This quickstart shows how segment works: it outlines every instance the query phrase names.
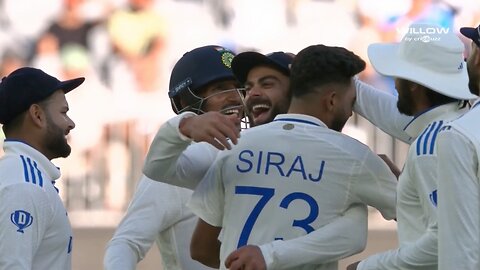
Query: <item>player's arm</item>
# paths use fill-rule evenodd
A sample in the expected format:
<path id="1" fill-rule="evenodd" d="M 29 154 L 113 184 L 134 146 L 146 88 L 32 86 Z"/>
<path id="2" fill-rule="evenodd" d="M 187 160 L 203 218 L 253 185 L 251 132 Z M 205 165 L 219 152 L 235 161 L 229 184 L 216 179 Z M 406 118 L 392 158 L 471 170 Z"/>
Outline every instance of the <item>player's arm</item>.
<path id="1" fill-rule="evenodd" d="M 225 196 L 223 183 L 221 175 L 222 161 L 222 157 L 226 152 L 222 152 L 209 169 L 195 190 L 187 204 L 194 214 L 198 216 L 199 220 L 193 233 L 190 248 L 191 255 L 192 259 L 196 260 L 207 266 L 218 268 L 220 264 L 220 244 L 218 237 L 223 224 L 224 207 Z"/>
<path id="2" fill-rule="evenodd" d="M 392 172 L 392 173 L 396 176 L 397 180 L 401 173 L 401 171 L 397 166 L 387 155 L 383 154 L 378 154 L 378 155 L 386 164 L 390 169 Z"/>
<path id="3" fill-rule="evenodd" d="M 211 112 L 201 115 L 197 115 L 191 112 L 185 112 L 171 119 L 161 126 L 154 139 L 148 151 L 143 169 L 143 173 L 150 178 L 154 180 L 186 188 L 194 189 L 204 175 L 215 158 L 218 150 L 215 147 L 222 149 L 231 147 L 226 138 L 230 138 L 235 144 L 239 134 L 235 121 L 239 121 L 236 116 L 227 116 L 217 112 Z M 192 141 L 205 143 L 192 144 Z"/>
<path id="4" fill-rule="evenodd" d="M 220 248 L 221 244 L 218 238 L 222 227 L 216 227 L 211 225 L 207 223 L 200 218 L 193 233 L 190 248 L 190 252 L 192 259 L 197 261 L 207 266 L 218 269 L 220 266 Z"/>
<path id="5" fill-rule="evenodd" d="M 163 183 L 159 183 L 147 178 L 146 176 L 142 176 L 135 193 L 124 217 L 117 228 L 112 239 L 107 245 L 106 252 L 104 259 L 104 268 L 115 270 L 131 270 L 135 269 L 138 262 L 142 260 L 152 245 L 159 233 L 178 221 L 181 218 L 180 211 L 175 208 L 181 208 L 174 196 L 178 196 L 173 187 Z"/>
<path id="6" fill-rule="evenodd" d="M 430 269 L 436 267 L 438 263 L 438 251 L 437 247 L 438 239 L 438 229 L 436 216 L 437 216 L 434 202 L 429 198 L 429 194 L 437 187 L 429 186 L 429 183 L 435 183 L 437 175 L 436 172 L 436 167 L 430 168 L 423 164 L 436 164 L 435 157 L 429 156 L 419 156 L 417 160 L 413 160 L 412 164 L 409 168 L 410 172 L 416 180 L 407 184 L 416 185 L 410 188 L 417 190 L 419 195 L 423 197 L 422 210 L 429 219 L 425 221 L 428 224 L 424 234 L 417 238 L 415 241 L 403 244 L 399 248 L 373 255 L 361 261 L 356 269 L 407 269 L 426 268 Z"/>
<path id="7" fill-rule="evenodd" d="M 244 246 L 231 253 L 226 260 L 226 266 L 230 269 L 291 269 L 309 264 L 320 264 L 338 260 L 360 252 L 365 248 L 366 243 L 368 226 L 367 221 L 367 209 L 365 205 L 352 205 L 342 216 L 337 218 L 330 223 L 304 236 L 284 241 L 275 241 L 258 246 Z"/>
<path id="8" fill-rule="evenodd" d="M 453 130 L 449 131 L 443 131 L 439 133 L 437 147 L 439 161 L 438 166 L 438 225 L 440 229 L 438 237 L 438 248 L 439 270 L 456 269 L 480 269 L 480 254 L 477 252 L 480 245 L 480 228 L 479 219 L 480 199 L 478 178 L 479 160 L 475 146 L 463 135 Z"/>
<path id="9" fill-rule="evenodd" d="M 396 219 L 396 195 L 397 179 L 393 172 L 381 158 L 367 149 L 363 154 L 360 163 L 355 167 L 359 169 L 357 174 L 358 176 L 352 179 L 351 194 L 358 203 L 363 203 L 373 207 L 380 211 L 383 217 L 388 220 Z"/>
<path id="10" fill-rule="evenodd" d="M 420 237 L 417 241 L 402 246 L 396 249 L 373 255 L 361 261 L 358 265 L 356 269 L 366 270 L 367 269 L 393 269 L 397 270 L 404 269 L 431 269 L 437 265 L 437 228 L 436 223 L 430 225 L 425 234 Z"/>
<path id="11" fill-rule="evenodd" d="M 9 269 L 28 270 L 32 269 L 33 260 L 38 249 L 47 227 L 53 216 L 47 196 L 41 188 L 29 183 L 22 183 L 8 186 L 0 190 L 0 231 L 0 269 Z"/>
<path id="12" fill-rule="evenodd" d="M 413 118 L 413 117 L 402 114 L 397 110 L 397 102 L 398 98 L 393 95 L 378 89 L 361 81 L 357 78 L 355 78 L 356 94 L 357 94 L 354 111 L 362 116 L 386 133 L 406 143 L 410 144 L 414 140 L 403 130 Z"/>

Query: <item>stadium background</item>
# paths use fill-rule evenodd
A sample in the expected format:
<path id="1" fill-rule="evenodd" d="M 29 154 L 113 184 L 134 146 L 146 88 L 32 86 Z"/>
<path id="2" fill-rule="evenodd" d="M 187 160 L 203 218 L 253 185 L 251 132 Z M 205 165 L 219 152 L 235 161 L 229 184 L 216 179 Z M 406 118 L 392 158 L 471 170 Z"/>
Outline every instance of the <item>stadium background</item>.
<path id="1" fill-rule="evenodd" d="M 173 115 L 167 95 L 169 74 L 175 62 L 185 52 L 199 46 L 217 44 L 225 46 L 235 51 L 255 50 L 265 53 L 282 50 L 294 53 L 311 44 L 343 46 L 357 53 L 367 61 L 366 50 L 369 43 L 398 41 L 411 22 L 421 20 L 437 24 L 457 33 L 460 26 L 477 26 L 480 22 L 480 2 L 474 0 L 213 0 L 0 0 L 0 78 L 23 65 L 38 67 L 63 80 L 83 75 L 88 79 L 80 89 L 69 94 L 70 115 L 77 125 L 69 137 L 73 154 L 67 159 L 53 161 L 62 171 L 62 181 L 57 182 L 61 196 L 67 206 L 74 231 L 73 269 L 101 269 L 104 248 L 127 207 L 140 175 L 144 157 L 150 142 L 159 126 Z M 407 146 L 385 134 L 355 114 L 349 121 L 344 132 L 367 144 L 376 152 L 388 155 L 399 167 L 403 166 Z M 396 245 L 395 223 L 384 221 L 375 210 L 370 210 L 369 241 L 366 251 L 341 262 L 341 269 L 347 263 Z M 360 78 L 383 90 L 395 94 L 392 81 L 376 74 L 369 65 Z M 160 257 L 154 246 L 138 269 L 160 269 Z M 127 4 L 134 4 L 136 8 L 128 8 Z"/>

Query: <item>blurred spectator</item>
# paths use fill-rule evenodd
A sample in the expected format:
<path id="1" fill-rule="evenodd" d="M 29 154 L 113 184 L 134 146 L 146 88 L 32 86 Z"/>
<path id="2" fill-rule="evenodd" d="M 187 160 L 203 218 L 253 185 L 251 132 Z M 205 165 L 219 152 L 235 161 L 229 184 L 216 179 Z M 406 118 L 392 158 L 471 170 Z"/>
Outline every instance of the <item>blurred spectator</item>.
<path id="1" fill-rule="evenodd" d="M 19 68 L 24 66 L 26 62 L 24 56 L 23 56 L 18 52 L 12 49 L 8 49 L 1 53 L 0 56 L 1 54 L 0 63 L 0 79 L 6 76 L 15 70 Z"/>
<path id="2" fill-rule="evenodd" d="M 205 2 L 208 5 L 213 17 L 215 23 L 219 26 L 223 28 L 227 28 L 231 25 L 232 19 L 234 15 L 234 11 L 231 5 L 232 5 L 231 0 L 209 0 Z"/>
<path id="3" fill-rule="evenodd" d="M 85 77 L 84 88 L 70 96 L 69 102 L 70 108 L 69 115 L 76 118 L 76 127 L 79 132 L 70 135 L 69 141 L 72 146 L 71 159 L 65 161 L 62 167 L 63 175 L 68 185 L 67 192 L 68 199 L 67 203 L 70 208 L 102 208 L 110 203 L 108 201 L 109 187 L 116 186 L 116 195 L 121 197 L 116 199 L 116 203 L 121 205 L 117 208 L 122 209 L 127 191 L 119 192 L 118 188 L 126 185 L 127 180 L 129 154 L 127 149 L 127 145 L 123 142 L 119 144 L 117 140 L 109 140 L 108 134 L 111 127 L 120 122 L 125 121 L 121 117 L 120 109 L 112 92 L 104 86 L 93 69 L 87 50 L 81 45 L 67 44 L 60 50 L 59 59 L 62 65 L 60 76 L 65 79 L 81 76 Z M 111 147 L 121 150 L 111 154 Z M 118 170 L 118 166 L 122 166 L 123 170 Z M 83 106 L 80 110 L 77 106 Z M 77 191 L 82 189 L 83 193 Z"/>
<path id="4" fill-rule="evenodd" d="M 61 0 L 44 0 L 40 1 L 22 0 L 0 0 L 0 6 L 3 10 L 3 15 L 1 19 L 3 23 L 3 27 L 2 31 L 6 33 L 8 38 L 15 46 L 24 50 L 29 53 L 31 53 L 34 47 L 34 42 L 38 37 L 47 27 L 49 21 L 59 13 L 61 8 Z"/>
<path id="5" fill-rule="evenodd" d="M 112 44 L 115 58 L 109 67 L 112 68 L 112 84 L 114 88 L 120 87 L 124 87 L 136 89 L 140 91 L 150 91 L 158 89 L 157 75 L 161 72 L 158 70 L 160 57 L 164 47 L 165 39 L 165 31 L 166 25 L 161 15 L 153 8 L 154 0 L 128 0 L 128 7 L 119 9 L 113 12 L 108 22 L 108 31 Z M 133 85 L 129 84 L 125 85 L 123 79 L 125 73 L 118 69 L 119 65 L 133 73 Z M 122 83 L 115 85 L 117 79 Z"/>
<path id="6" fill-rule="evenodd" d="M 12 49 L 7 49 L 2 54 L 0 50 L 0 80 L 4 77 L 8 75 L 15 70 L 25 65 L 25 57 L 24 57 L 18 52 Z M 1 130 L 2 125 L 0 125 L 0 156 L 4 154 L 2 146 L 5 136 L 3 132 L 3 130 Z"/>
<path id="7" fill-rule="evenodd" d="M 61 72 L 62 68 L 62 62 L 61 64 L 59 45 L 57 39 L 51 34 L 45 34 L 36 44 L 32 59 L 31 60 L 31 64 L 33 67 L 40 68 L 51 74 L 58 76 Z"/>
<path id="8" fill-rule="evenodd" d="M 98 73 L 103 74 L 102 69 L 110 45 L 106 32 L 102 26 L 102 22 L 106 20 L 110 6 L 106 1 L 98 1 L 96 6 L 92 5 L 90 0 L 62 0 L 63 6 L 58 18 L 51 22 L 47 29 L 39 38 L 37 42 L 37 49 L 41 44 L 54 42 L 58 44 L 54 45 L 58 50 L 62 50 L 65 46 L 72 45 L 81 46 L 86 49 L 93 65 L 97 69 Z M 97 14 L 93 16 L 90 14 Z"/>

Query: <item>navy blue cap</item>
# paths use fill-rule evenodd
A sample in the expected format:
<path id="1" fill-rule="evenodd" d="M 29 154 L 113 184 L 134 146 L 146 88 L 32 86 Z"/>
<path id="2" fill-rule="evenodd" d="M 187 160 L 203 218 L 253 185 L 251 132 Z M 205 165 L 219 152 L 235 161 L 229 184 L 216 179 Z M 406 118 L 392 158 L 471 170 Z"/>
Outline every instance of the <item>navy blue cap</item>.
<path id="1" fill-rule="evenodd" d="M 480 25 L 476 28 L 468 27 L 464 27 L 460 28 L 460 32 L 466 37 L 470 39 L 480 48 Z"/>
<path id="2" fill-rule="evenodd" d="M 58 90 L 62 90 L 66 93 L 74 89 L 83 83 L 85 79 L 82 77 L 70 80 L 61 81 L 39 69 L 28 67 L 23 67 L 14 71 L 6 77 L 4 77 L 0 83 L 0 123 L 5 124 L 26 110 L 32 105 L 45 99 Z"/>
<path id="3" fill-rule="evenodd" d="M 234 57 L 232 64 L 232 68 L 235 75 L 239 81 L 243 84 L 245 83 L 249 72 L 255 67 L 260 66 L 269 66 L 274 68 L 281 72 L 287 76 L 291 75 L 290 74 L 290 66 L 293 62 L 294 56 L 291 54 L 283 52 L 274 52 L 266 55 L 256 52 L 243 52 Z"/>
<path id="4" fill-rule="evenodd" d="M 186 53 L 182 57 L 175 65 L 171 74 L 169 88 L 169 97 L 172 98 L 188 88 L 194 92 L 209 84 L 217 81 L 231 79 L 236 80 L 231 68 L 231 62 L 235 55 L 232 51 L 223 47 L 215 45 L 210 45 L 208 46 L 200 47 Z"/>

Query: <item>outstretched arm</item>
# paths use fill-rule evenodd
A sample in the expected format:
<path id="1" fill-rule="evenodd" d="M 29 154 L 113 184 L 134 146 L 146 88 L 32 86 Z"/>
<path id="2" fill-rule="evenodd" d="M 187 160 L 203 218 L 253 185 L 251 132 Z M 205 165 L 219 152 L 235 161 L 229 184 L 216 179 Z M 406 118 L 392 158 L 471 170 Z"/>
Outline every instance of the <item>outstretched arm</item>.
<path id="1" fill-rule="evenodd" d="M 411 138 L 404 130 L 413 117 L 402 114 L 397 110 L 397 97 L 376 88 L 363 82 L 356 78 L 355 83 L 357 96 L 354 111 L 388 134 L 406 143 L 410 144 L 415 138 Z"/>
<path id="2" fill-rule="evenodd" d="M 153 180 L 191 189 L 194 189 L 201 180 L 216 156 L 218 149 L 222 150 L 226 148 L 230 148 L 230 139 L 232 143 L 236 143 L 239 135 L 239 131 L 236 125 L 238 118 L 234 115 L 229 116 L 216 112 L 211 112 L 199 115 L 190 112 L 186 112 L 171 119 L 160 128 L 155 137 L 148 151 L 143 169 L 143 173 Z M 193 142 L 202 142 L 204 143 L 190 144 Z"/>

